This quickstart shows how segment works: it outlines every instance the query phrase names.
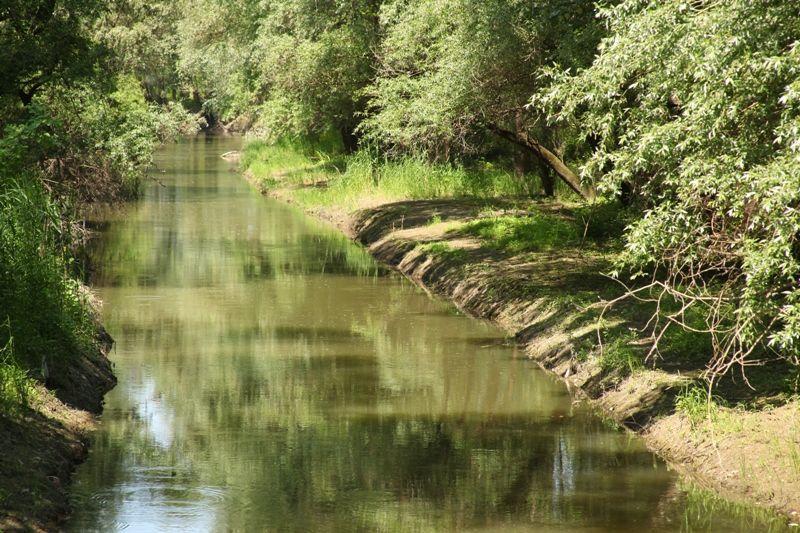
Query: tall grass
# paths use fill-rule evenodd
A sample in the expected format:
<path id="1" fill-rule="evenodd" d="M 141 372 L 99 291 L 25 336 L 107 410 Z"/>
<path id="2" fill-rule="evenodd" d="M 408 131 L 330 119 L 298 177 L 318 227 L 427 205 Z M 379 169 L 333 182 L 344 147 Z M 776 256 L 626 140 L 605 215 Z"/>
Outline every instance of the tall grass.
<path id="1" fill-rule="evenodd" d="M 351 155 L 343 155 L 330 140 L 323 143 L 293 140 L 284 140 L 277 143 L 252 142 L 246 147 L 242 163 L 252 176 L 264 185 L 296 186 L 295 200 L 308 205 L 337 205 L 353 208 L 371 200 L 388 201 L 456 197 L 518 197 L 526 194 L 527 186 L 509 170 L 484 162 L 469 166 L 433 163 L 422 158 L 410 156 L 398 159 L 391 159 L 378 155 L 365 148 Z"/>
<path id="2" fill-rule="evenodd" d="M 0 347 L 0 404 L 24 402 L 28 396 L 27 376 L 44 379 L 57 363 L 87 349 L 92 341 L 94 328 L 87 302 L 78 285 L 69 275 L 68 236 L 63 233 L 58 210 L 37 179 L 0 179 L 0 306 Z"/>
<path id="3" fill-rule="evenodd" d="M 13 352 L 13 339 L 9 339 L 6 345 L 0 348 L 0 412 L 5 411 L 12 410 L 16 407 L 27 404 L 30 399 L 35 395 L 35 388 L 32 380 L 24 369 L 19 366 L 14 359 Z"/>

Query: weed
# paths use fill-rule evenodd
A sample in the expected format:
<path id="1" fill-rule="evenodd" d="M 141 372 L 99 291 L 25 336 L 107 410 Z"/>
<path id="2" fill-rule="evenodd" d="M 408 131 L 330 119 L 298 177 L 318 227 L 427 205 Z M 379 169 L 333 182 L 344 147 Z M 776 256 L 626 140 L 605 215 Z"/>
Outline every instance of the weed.
<path id="1" fill-rule="evenodd" d="M 694 426 L 704 420 L 709 420 L 713 421 L 717 419 L 719 414 L 719 408 L 724 402 L 721 398 L 711 395 L 706 387 L 696 383 L 692 383 L 683 387 L 681 391 L 677 396 L 675 402 L 676 410 L 686 415 Z"/>
<path id="2" fill-rule="evenodd" d="M 631 334 L 625 334 L 616 338 L 609 343 L 603 346 L 600 357 L 600 362 L 601 368 L 606 371 L 617 370 L 627 374 L 632 374 L 644 367 L 642 352 L 631 344 L 633 337 Z"/>
<path id="3" fill-rule="evenodd" d="M 459 248 L 452 248 L 449 244 L 442 242 L 434 242 L 423 244 L 417 246 L 418 250 L 426 254 L 438 256 L 453 260 L 463 260 L 466 255 L 466 251 Z"/>

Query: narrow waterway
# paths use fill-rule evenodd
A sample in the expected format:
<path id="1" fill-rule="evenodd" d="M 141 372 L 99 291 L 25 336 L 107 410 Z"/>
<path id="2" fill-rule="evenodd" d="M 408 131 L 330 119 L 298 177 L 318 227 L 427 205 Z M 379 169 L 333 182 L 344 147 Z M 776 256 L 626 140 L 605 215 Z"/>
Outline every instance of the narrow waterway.
<path id="1" fill-rule="evenodd" d="M 239 139 L 198 137 L 165 147 L 157 156 L 156 182 L 148 184 L 142 200 L 99 217 L 102 236 L 94 242 L 92 281 L 104 302 L 103 321 L 118 343 L 112 354 L 120 384 L 111 393 L 89 457 L 75 477 L 71 531 L 448 531 L 483 530 L 594 531 L 761 530 L 767 525 L 748 512 L 737 512 L 704 495 L 682 489 L 679 480 L 636 439 L 573 403 L 566 389 L 522 357 L 495 328 L 464 316 L 374 263 L 360 248 L 296 210 L 256 194 L 219 154 L 239 146 Z"/>

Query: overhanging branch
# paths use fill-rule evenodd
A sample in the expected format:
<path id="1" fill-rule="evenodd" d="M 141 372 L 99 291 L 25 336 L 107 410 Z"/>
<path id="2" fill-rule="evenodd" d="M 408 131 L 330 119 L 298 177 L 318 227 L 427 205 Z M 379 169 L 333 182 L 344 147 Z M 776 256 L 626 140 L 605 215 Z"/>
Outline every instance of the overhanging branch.
<path id="1" fill-rule="evenodd" d="M 559 177 L 563 181 L 575 192 L 588 201 L 593 198 L 594 194 L 590 191 L 582 187 L 579 176 L 574 172 L 554 153 L 545 147 L 536 140 L 524 133 L 517 133 L 500 127 L 495 124 L 487 124 L 488 129 L 502 138 L 507 140 L 532 152 L 555 172 Z"/>

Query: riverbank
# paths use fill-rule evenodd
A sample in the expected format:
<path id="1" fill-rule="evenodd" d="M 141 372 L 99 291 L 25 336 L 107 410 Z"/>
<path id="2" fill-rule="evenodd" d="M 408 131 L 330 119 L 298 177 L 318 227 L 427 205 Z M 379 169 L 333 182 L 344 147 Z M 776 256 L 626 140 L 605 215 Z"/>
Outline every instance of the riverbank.
<path id="1" fill-rule="evenodd" d="M 646 344 L 635 335 L 650 315 L 647 304 L 627 300 L 608 306 L 622 291 L 603 273 L 610 269 L 614 251 L 612 245 L 572 231 L 584 215 L 576 206 L 547 200 L 505 200 L 501 198 L 408 200 L 364 194 L 355 199 L 336 197 L 336 171 L 301 161 L 299 168 L 276 169 L 277 161 L 263 163 L 246 177 L 265 194 L 303 208 L 306 212 L 328 222 L 369 250 L 380 261 L 389 265 L 431 293 L 447 299 L 468 314 L 495 322 L 524 346 L 529 357 L 564 380 L 575 393 L 596 405 L 605 415 L 641 435 L 650 448 L 703 487 L 720 492 L 732 500 L 755 504 L 782 512 L 794 523 L 800 510 L 800 403 L 772 380 L 776 369 L 756 369 L 749 382 L 757 384 L 755 392 L 734 375 L 718 388 L 726 397 L 706 413 L 695 382 L 707 357 L 706 343 L 690 335 L 676 334 L 665 343 L 669 356 L 645 361 Z"/>
<path id="2" fill-rule="evenodd" d="M 0 414 L 0 473 L 0 531 L 51 531 L 57 528 L 70 514 L 68 489 L 73 471 L 86 457 L 91 433 L 103 406 L 103 396 L 116 385 L 111 363 L 107 357 L 114 340 L 98 325 L 94 345 L 89 350 L 60 365 L 57 361 L 51 365 L 50 376 L 44 383 L 37 383 L 28 404 Z"/>

